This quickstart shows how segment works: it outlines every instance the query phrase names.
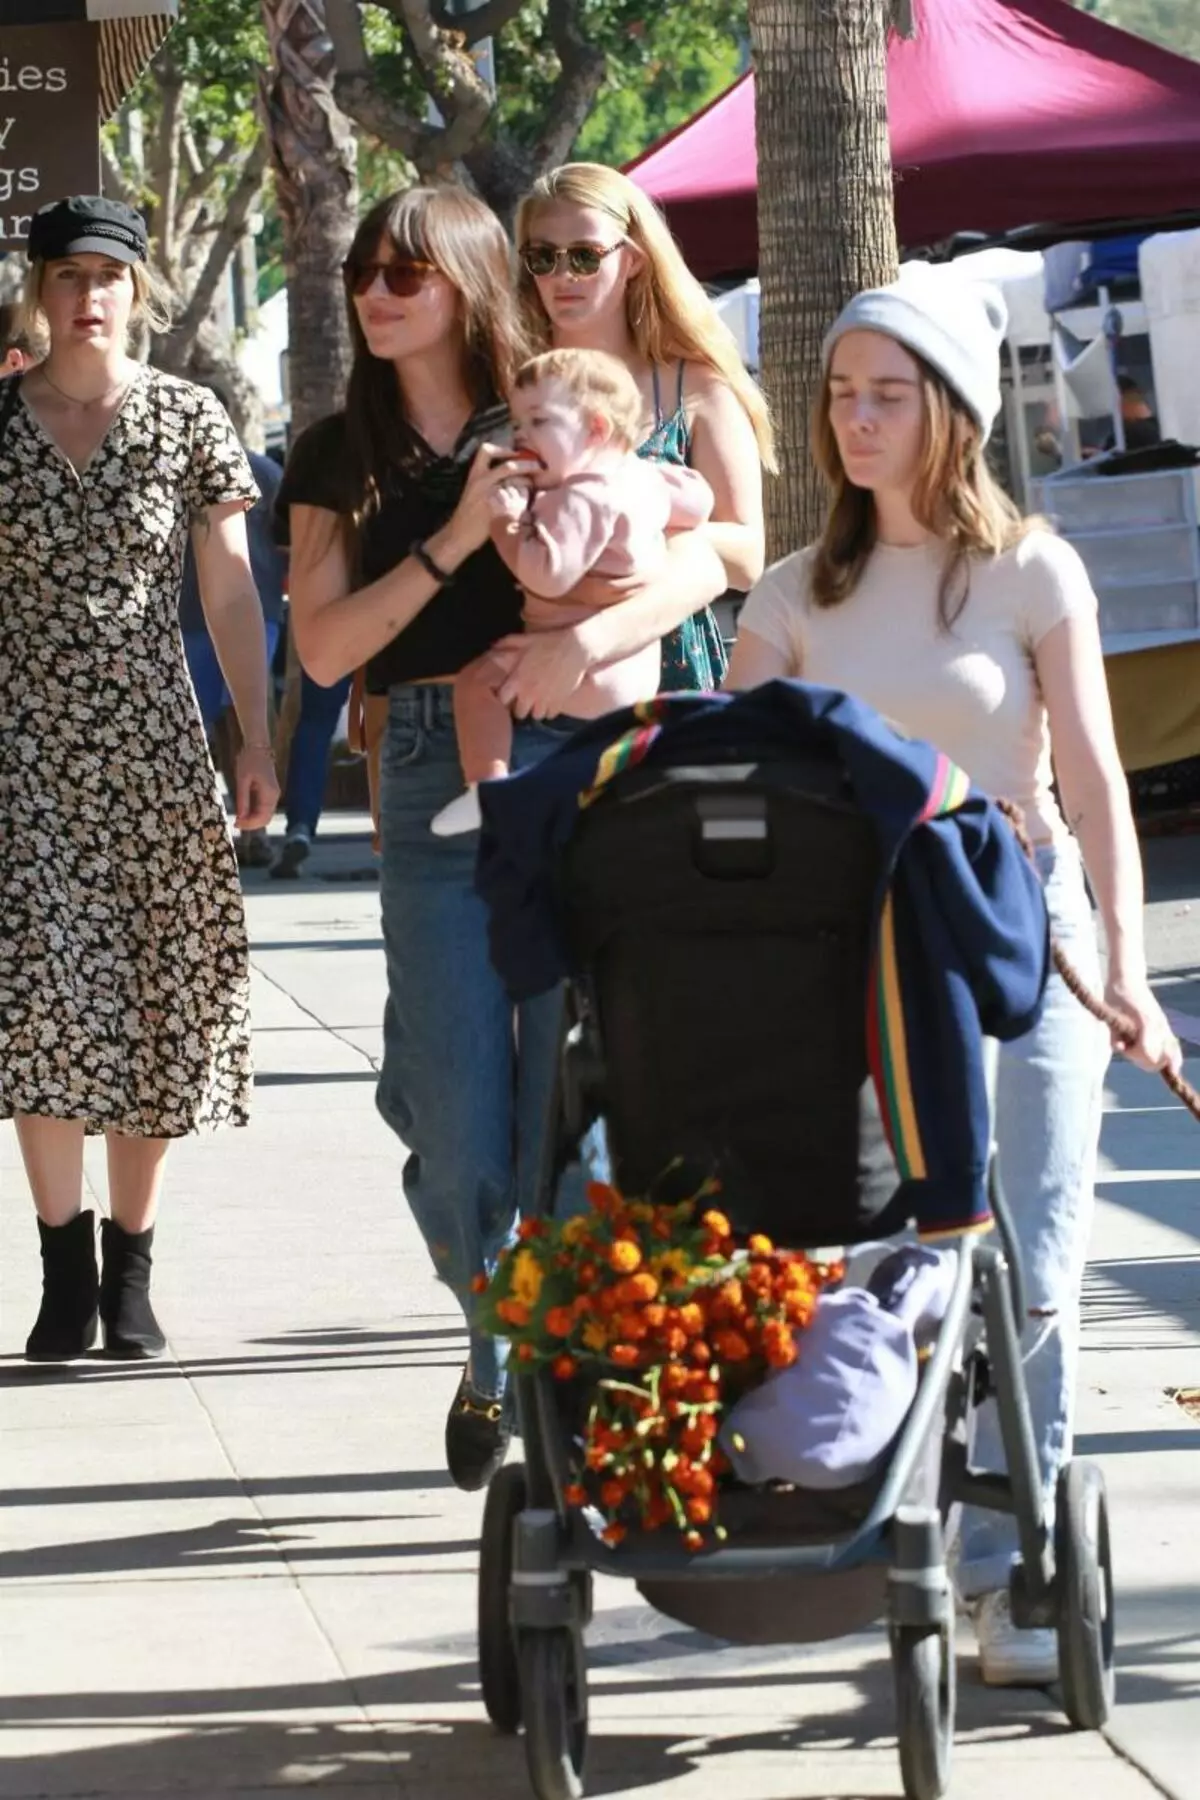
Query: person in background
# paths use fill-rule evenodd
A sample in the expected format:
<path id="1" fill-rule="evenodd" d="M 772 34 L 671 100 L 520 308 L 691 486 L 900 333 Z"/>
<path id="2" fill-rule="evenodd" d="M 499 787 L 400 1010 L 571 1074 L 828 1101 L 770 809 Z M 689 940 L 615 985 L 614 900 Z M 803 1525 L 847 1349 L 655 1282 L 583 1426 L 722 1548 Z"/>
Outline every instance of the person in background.
<path id="1" fill-rule="evenodd" d="M 260 497 L 246 517 L 251 567 L 263 612 L 268 673 L 273 660 L 282 628 L 285 603 L 286 558 L 276 544 L 272 524 L 273 510 L 283 471 L 273 458 L 244 448 Z M 205 619 L 194 549 L 190 541 L 185 556 L 180 598 L 179 619 L 187 663 L 205 731 L 209 737 L 232 700 Z M 272 861 L 265 827 L 239 832 L 235 849 L 242 867 L 265 867 Z M 229 407 L 223 393 L 214 386 L 210 389 L 227 413 Z"/>
<path id="2" fill-rule="evenodd" d="M 19 319 L 19 308 L 11 304 L 2 304 L 0 308 L 0 379 L 24 372 L 39 360 L 31 336 L 22 326 Z"/>
<path id="3" fill-rule="evenodd" d="M 302 670 L 299 713 L 288 751 L 284 801 L 286 832 L 280 852 L 269 873 L 272 880 L 295 880 L 311 852 L 323 806 L 329 770 L 330 751 L 341 715 L 349 697 L 352 676 L 323 687 Z"/>
<path id="4" fill-rule="evenodd" d="M 1125 450 L 1132 451 L 1150 448 L 1161 442 L 1161 431 L 1152 409 L 1135 378 L 1123 372 L 1117 379 Z M 1118 448 L 1115 430 L 1106 438 L 1101 451 L 1106 453 Z"/>
<path id="5" fill-rule="evenodd" d="M 1007 313 L 999 291 L 964 287 L 953 294 L 916 270 L 890 287 L 858 295 L 828 333 L 813 432 L 814 457 L 831 494 L 822 538 L 770 568 L 745 602 L 726 686 L 740 691 L 783 676 L 839 688 L 870 704 L 903 732 L 933 742 L 991 796 L 1016 802 L 1024 813 L 1055 936 L 1088 987 L 1098 993 L 1102 975 L 1084 864 L 1106 932 L 1108 1003 L 1131 1022 L 1133 1036 L 1118 1046 L 1142 1068 L 1180 1068 L 1181 1050 L 1148 983 L 1143 932 L 1143 875 L 1126 782 L 1114 738 L 1093 590 L 1079 555 L 1038 520 L 1023 521 L 991 476 L 983 451 L 1001 406 L 1000 358 Z M 1070 1455 L 1082 1280 L 1091 1222 L 1108 1036 L 1054 972 L 1038 1024 L 1023 1038 L 1001 1046 L 996 1098 L 998 1171 L 1014 1225 L 1026 1283 L 1025 1371 L 1049 1517 L 1059 1469 Z M 1043 1686 L 1059 1674 L 1055 1633 L 1015 1627 L 1008 1599 L 1016 1536 L 1013 1518 L 968 1508 L 962 1524 L 956 1580 L 975 1627 L 985 1683 Z M 995 1402 L 980 1409 L 973 1461 L 984 1469 L 1004 1466 Z"/>

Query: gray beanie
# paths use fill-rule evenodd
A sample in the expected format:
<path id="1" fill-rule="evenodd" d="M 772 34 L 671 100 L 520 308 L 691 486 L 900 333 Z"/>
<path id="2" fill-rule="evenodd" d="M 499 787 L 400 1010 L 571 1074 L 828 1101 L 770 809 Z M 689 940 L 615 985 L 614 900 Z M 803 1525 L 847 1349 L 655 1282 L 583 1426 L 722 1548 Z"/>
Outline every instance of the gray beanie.
<path id="1" fill-rule="evenodd" d="M 885 287 L 859 293 L 843 310 L 824 339 L 823 362 L 827 371 L 836 342 L 853 330 L 872 330 L 894 339 L 919 356 L 945 379 L 979 424 L 986 442 L 1001 408 L 999 351 L 1008 321 L 1007 307 L 1000 290 L 945 273 L 937 274 L 923 264 L 907 265 L 898 281 Z"/>

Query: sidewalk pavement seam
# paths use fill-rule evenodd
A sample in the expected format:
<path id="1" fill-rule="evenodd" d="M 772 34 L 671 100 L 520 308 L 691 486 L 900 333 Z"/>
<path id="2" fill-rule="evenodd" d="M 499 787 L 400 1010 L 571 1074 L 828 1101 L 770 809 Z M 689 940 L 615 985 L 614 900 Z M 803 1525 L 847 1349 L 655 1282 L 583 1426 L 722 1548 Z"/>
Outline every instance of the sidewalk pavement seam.
<path id="1" fill-rule="evenodd" d="M 1150 1784 L 1152 1788 L 1166 1800 L 1184 1800 L 1177 1790 L 1165 1786 L 1135 1754 L 1124 1741 L 1118 1724 L 1111 1723 L 1102 1729 L 1101 1735 L 1117 1757 Z"/>
<path id="2" fill-rule="evenodd" d="M 249 965 L 257 975 L 287 999 L 324 1034 L 330 1036 L 351 1050 L 366 1063 L 370 1069 L 378 1072 L 379 1062 L 335 1027 L 330 1025 L 256 961 L 252 953 Z"/>

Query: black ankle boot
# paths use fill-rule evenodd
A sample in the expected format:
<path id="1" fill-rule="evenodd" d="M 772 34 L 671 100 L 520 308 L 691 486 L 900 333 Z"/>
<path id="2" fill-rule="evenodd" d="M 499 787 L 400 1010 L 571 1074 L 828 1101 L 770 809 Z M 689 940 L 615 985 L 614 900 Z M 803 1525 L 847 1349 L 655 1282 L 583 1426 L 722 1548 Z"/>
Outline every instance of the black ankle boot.
<path id="1" fill-rule="evenodd" d="M 103 1330 L 103 1350 L 108 1357 L 122 1359 L 141 1359 L 161 1356 L 167 1344 L 154 1315 L 149 1296 L 153 1226 L 139 1234 L 129 1234 L 109 1218 L 101 1221 L 102 1263 L 98 1309 Z"/>
<path id="2" fill-rule="evenodd" d="M 98 1276 L 95 1249 L 95 1224 L 93 1211 L 87 1210 L 62 1226 L 52 1227 L 38 1220 L 43 1270 L 43 1294 L 39 1314 L 27 1342 L 25 1354 L 29 1361 L 50 1362 L 68 1361 L 84 1356 L 95 1343 L 97 1328 Z"/>

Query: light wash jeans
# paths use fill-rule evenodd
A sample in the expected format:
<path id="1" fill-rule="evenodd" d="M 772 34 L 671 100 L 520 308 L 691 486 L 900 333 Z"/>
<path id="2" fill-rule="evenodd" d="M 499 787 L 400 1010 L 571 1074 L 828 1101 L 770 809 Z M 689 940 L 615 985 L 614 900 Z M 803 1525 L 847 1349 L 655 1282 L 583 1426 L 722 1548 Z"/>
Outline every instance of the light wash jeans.
<path id="1" fill-rule="evenodd" d="M 1079 1343 L 1080 1292 L 1092 1220 L 1104 1074 L 1109 1058 L 1109 1033 L 1082 1008 L 1054 971 L 1040 1022 L 1027 1036 L 1000 1048 L 996 1122 L 999 1171 L 1021 1254 L 1028 1313 L 1022 1336 L 1025 1373 L 1049 1519 L 1057 1473 L 1070 1454 Z M 1038 860 L 1054 934 L 1092 993 L 1103 991 L 1098 946 L 1078 848 L 1071 839 L 1060 847 L 1039 849 Z M 959 1536 L 957 1583 L 963 1600 L 1005 1587 L 1018 1542 L 1012 1516 L 965 1508 Z M 1005 1460 L 994 1401 L 987 1401 L 976 1416 L 972 1463 L 981 1470 L 1004 1470 Z"/>
<path id="2" fill-rule="evenodd" d="M 489 960 L 486 911 L 474 888 L 478 833 L 436 838 L 429 829 L 432 816 L 462 790 L 449 685 L 411 685 L 392 688 L 381 765 L 381 901 L 388 984 L 377 1108 L 408 1150 L 403 1177 L 405 1194 L 435 1266 L 471 1321 L 471 1278 L 492 1268 L 535 1188 L 542 1131 L 553 1075 L 560 997 L 553 992 L 514 1009 Z M 513 768 L 538 761 L 577 728 L 577 721 L 515 724 Z M 470 1332 L 472 1381 L 487 1396 L 503 1391 L 503 1346 L 486 1334 Z M 573 1170 L 563 1186 L 583 1185 Z"/>

